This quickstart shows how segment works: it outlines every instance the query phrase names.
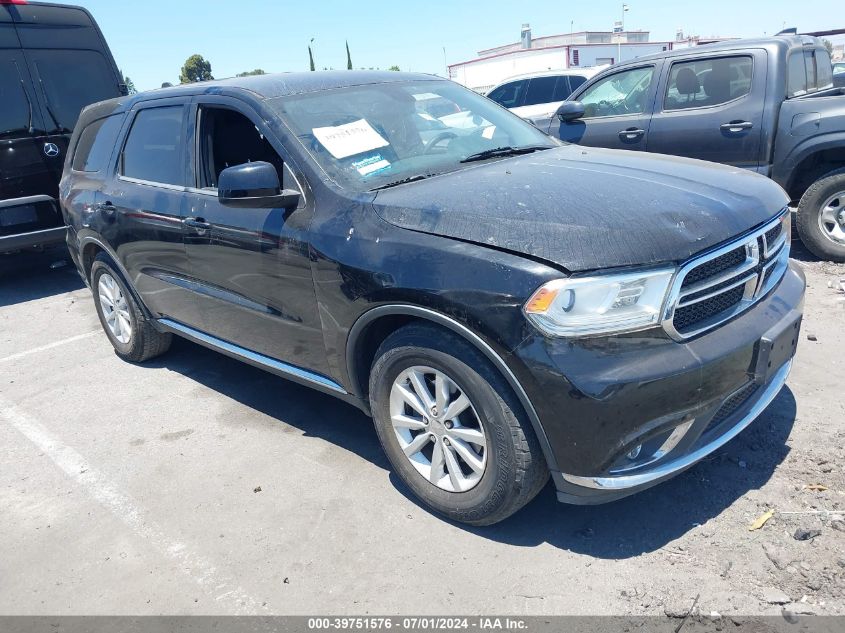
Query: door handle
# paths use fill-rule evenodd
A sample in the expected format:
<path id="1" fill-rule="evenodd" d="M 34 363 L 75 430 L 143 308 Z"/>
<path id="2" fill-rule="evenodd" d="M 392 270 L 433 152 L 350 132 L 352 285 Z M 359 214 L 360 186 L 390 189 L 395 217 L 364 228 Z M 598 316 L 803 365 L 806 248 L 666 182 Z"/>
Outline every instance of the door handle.
<path id="1" fill-rule="evenodd" d="M 725 123 L 720 126 L 720 130 L 724 132 L 737 133 L 753 128 L 753 122 L 737 120 Z"/>
<path id="2" fill-rule="evenodd" d="M 206 221 L 202 218 L 189 217 L 183 220 L 183 224 L 188 227 L 195 229 L 201 232 L 212 228 L 212 224 Z"/>
<path id="3" fill-rule="evenodd" d="M 644 129 L 634 128 L 628 128 L 619 132 L 620 139 L 625 140 L 636 140 L 642 137 L 645 133 Z"/>

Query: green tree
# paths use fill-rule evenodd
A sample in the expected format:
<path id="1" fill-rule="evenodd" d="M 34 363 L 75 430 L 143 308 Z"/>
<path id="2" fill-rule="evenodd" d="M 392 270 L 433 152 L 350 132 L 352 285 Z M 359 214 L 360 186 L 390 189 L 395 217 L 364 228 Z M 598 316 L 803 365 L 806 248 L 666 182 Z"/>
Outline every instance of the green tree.
<path id="1" fill-rule="evenodd" d="M 180 82 L 183 84 L 209 80 L 213 80 L 212 69 L 210 62 L 206 60 L 199 54 L 194 54 L 187 59 L 181 70 L 180 77 Z"/>
<path id="2" fill-rule="evenodd" d="M 129 77 L 124 75 L 123 78 L 123 82 L 127 90 L 127 94 L 131 95 L 137 93 L 137 90 L 135 86 L 133 81 Z"/>
<path id="3" fill-rule="evenodd" d="M 168 88 L 173 86 L 173 84 L 169 82 L 164 82 L 161 84 L 161 88 Z"/>
<path id="4" fill-rule="evenodd" d="M 399 66 L 395 65 L 393 65 L 388 68 L 389 71 L 394 71 L 399 72 L 400 70 Z"/>
<path id="5" fill-rule="evenodd" d="M 316 70 L 314 60 L 313 53 L 310 45 L 309 44 L 308 48 L 310 67 L 310 71 L 314 71 Z"/>
<path id="6" fill-rule="evenodd" d="M 242 72 L 235 75 L 238 77 L 242 77 L 262 75 L 268 74 L 262 69 L 258 68 L 251 71 Z"/>
<path id="7" fill-rule="evenodd" d="M 832 54 L 833 50 L 833 44 L 830 40 L 825 38 L 826 39 L 822 39 L 822 42 L 829 54 Z"/>
<path id="8" fill-rule="evenodd" d="M 352 70 L 353 68 L 348 42 L 349 41 L 346 41 L 347 63 L 347 70 Z"/>

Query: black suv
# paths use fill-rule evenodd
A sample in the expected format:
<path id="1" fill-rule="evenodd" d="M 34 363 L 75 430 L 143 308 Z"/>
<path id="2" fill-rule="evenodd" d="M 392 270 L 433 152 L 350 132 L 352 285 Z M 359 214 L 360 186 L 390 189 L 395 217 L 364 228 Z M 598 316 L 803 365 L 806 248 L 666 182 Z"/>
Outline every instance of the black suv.
<path id="1" fill-rule="evenodd" d="M 59 5 L 0 1 L 0 254 L 65 241 L 65 230 L 57 201 L 58 185 L 70 136 L 82 108 L 91 103 L 125 94 L 120 75 L 103 37 L 90 14 L 82 8 Z"/>
<path id="2" fill-rule="evenodd" d="M 448 81 L 425 75 L 347 71 L 266 76 L 189 85 L 97 104 L 83 111 L 60 188 L 72 258 L 92 290 L 101 322 L 119 357 L 139 363 L 167 350 L 173 333 L 348 401 L 372 414 L 380 440 L 397 473 L 428 506 L 456 520 L 483 526 L 507 517 L 536 495 L 551 473 L 561 501 L 596 504 L 630 494 L 682 471 L 732 438 L 757 417 L 784 385 L 797 342 L 804 292 L 803 273 L 789 262 L 790 227 L 784 192 L 765 177 L 699 161 L 561 145 L 495 103 Z M 455 104 L 438 119 L 424 105 L 435 98 Z"/>

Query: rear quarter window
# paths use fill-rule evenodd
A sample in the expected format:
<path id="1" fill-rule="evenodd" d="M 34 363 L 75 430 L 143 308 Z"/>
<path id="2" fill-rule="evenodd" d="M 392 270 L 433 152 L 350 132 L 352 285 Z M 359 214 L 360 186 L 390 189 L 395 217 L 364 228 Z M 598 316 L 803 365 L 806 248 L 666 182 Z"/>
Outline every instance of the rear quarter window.
<path id="1" fill-rule="evenodd" d="M 94 121 L 85 128 L 80 135 L 75 152 L 72 165 L 73 171 L 88 172 L 99 172 L 105 167 L 110 157 L 119 133 L 123 119 L 122 115 L 116 115 Z"/>

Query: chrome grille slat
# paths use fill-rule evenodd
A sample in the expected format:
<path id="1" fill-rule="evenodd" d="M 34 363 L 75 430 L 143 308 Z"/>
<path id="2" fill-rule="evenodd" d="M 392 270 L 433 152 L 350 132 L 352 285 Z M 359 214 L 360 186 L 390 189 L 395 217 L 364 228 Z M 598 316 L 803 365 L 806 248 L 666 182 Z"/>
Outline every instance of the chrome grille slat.
<path id="1" fill-rule="evenodd" d="M 691 260 L 682 266 L 674 280 L 664 312 L 663 325 L 668 334 L 677 340 L 684 340 L 703 333 L 718 326 L 748 309 L 763 297 L 779 282 L 788 265 L 789 247 L 783 225 L 788 210 L 784 209 L 780 214 L 760 228 L 734 240 L 720 248 Z M 740 262 L 742 248 L 745 252 L 745 260 Z"/>
<path id="2" fill-rule="evenodd" d="M 715 296 L 726 293 L 740 285 L 746 284 L 750 281 L 758 279 L 756 274 L 746 275 L 728 285 L 723 286 L 703 296 L 685 300 L 686 295 L 681 295 L 676 305 L 677 308 L 686 307 L 712 298 Z"/>

